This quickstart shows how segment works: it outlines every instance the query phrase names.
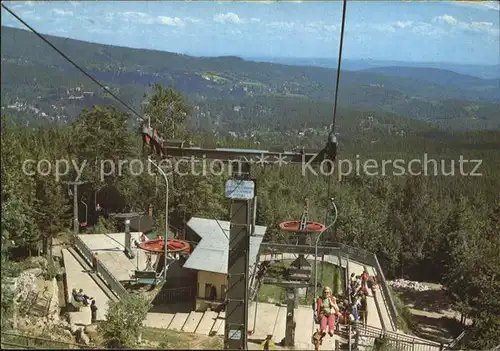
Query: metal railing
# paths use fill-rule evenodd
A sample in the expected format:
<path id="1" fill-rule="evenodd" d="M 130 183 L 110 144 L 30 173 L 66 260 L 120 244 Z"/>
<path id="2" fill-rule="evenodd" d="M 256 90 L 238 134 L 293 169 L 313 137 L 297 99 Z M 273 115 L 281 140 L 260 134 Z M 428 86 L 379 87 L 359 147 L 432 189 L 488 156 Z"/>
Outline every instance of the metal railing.
<path id="1" fill-rule="evenodd" d="M 94 347 L 78 344 L 53 340 L 45 338 L 32 336 L 19 333 L 11 332 L 1 332 L 1 345 L 2 349 L 71 349 L 95 349 Z"/>
<path id="2" fill-rule="evenodd" d="M 356 346 L 366 346 L 368 345 L 361 345 L 360 338 L 378 339 L 382 339 L 389 344 L 398 350 L 411 351 L 438 351 L 447 349 L 447 345 L 427 340 L 414 336 L 381 329 L 371 326 L 358 323 L 355 325 L 356 337 Z"/>
<path id="3" fill-rule="evenodd" d="M 156 303 L 170 303 L 182 301 L 186 301 L 190 300 L 196 296 L 196 286 L 188 286 L 184 287 L 174 288 L 160 290 L 156 296 L 152 299 Z"/>
<path id="4" fill-rule="evenodd" d="M 104 264 L 97 259 L 97 275 L 101 277 L 108 287 L 120 298 L 128 295 L 128 292 L 123 286 L 109 271 L 104 265 Z M 74 245 L 75 249 L 78 251 L 92 268 L 92 262 L 93 256 L 92 252 L 88 246 L 77 236 L 75 236 Z"/>
<path id="5" fill-rule="evenodd" d="M 345 254 L 346 252 L 349 256 L 349 259 L 356 261 L 358 261 L 363 264 L 371 266 L 375 269 L 377 276 L 377 280 L 378 284 L 381 288 L 382 296 L 386 303 L 390 314 L 390 318 L 393 329 L 396 330 L 398 314 L 396 306 L 393 299 L 392 293 L 390 287 L 387 282 L 378 260 L 377 256 L 373 253 L 369 252 L 365 250 L 349 246 L 350 245 L 334 243 L 333 246 L 340 246 L 340 251 Z"/>

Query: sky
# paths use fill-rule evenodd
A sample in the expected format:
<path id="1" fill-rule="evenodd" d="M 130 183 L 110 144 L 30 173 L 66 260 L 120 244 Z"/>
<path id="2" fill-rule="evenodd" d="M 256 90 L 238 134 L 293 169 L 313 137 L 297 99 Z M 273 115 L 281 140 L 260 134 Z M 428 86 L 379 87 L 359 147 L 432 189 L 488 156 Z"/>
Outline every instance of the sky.
<path id="1" fill-rule="evenodd" d="M 218 1 L 31 1 L 2 1 L 6 6 L 41 33 L 106 44 L 166 51 L 198 56 L 215 56 L 230 55 L 247 57 L 336 58 L 338 54 L 342 9 L 342 1 L 300 1 L 288 2 L 282 1 L 226 2 Z M 413 62 L 446 62 L 472 64 L 500 64 L 500 7 L 498 1 L 435 1 L 351 1 L 347 3 L 343 58 L 356 59 L 391 60 Z M 2 25 L 20 28 L 26 28 L 2 8 L 1 20 Z"/>

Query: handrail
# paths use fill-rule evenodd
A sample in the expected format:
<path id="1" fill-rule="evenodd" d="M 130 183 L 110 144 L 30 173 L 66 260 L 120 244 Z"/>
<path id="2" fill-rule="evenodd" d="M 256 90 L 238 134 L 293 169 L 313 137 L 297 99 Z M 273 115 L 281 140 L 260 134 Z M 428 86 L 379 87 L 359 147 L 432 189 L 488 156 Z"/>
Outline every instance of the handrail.
<path id="1" fill-rule="evenodd" d="M 398 315 L 397 309 L 395 305 L 391 289 L 388 284 L 381 268 L 377 257 L 374 253 L 373 255 L 375 263 L 374 269 L 375 268 L 378 276 L 377 280 L 381 279 L 381 285 L 383 292 L 385 296 L 385 301 L 389 303 L 389 311 L 391 314 L 391 321 L 395 330 L 396 330 Z"/>
<path id="2" fill-rule="evenodd" d="M 466 330 L 463 330 L 456 338 L 451 341 L 448 345 L 449 348 L 453 348 L 463 339 L 466 334 Z M 500 344 L 498 348 L 500 351 Z"/>
<path id="3" fill-rule="evenodd" d="M 116 294 L 119 299 L 129 294 L 123 286 L 109 271 L 104 265 L 104 264 L 97 259 L 97 275 L 99 275 L 112 291 Z M 92 252 L 88 246 L 77 236 L 75 236 L 74 246 L 80 253 L 90 266 L 93 266 L 92 261 L 93 257 Z"/>
<path id="4" fill-rule="evenodd" d="M 423 339 L 415 336 L 411 336 L 406 334 L 399 333 L 381 329 L 372 326 L 366 325 L 362 325 L 358 324 L 356 327 L 357 334 L 356 341 L 356 345 L 359 341 L 359 338 L 362 337 L 384 338 L 392 343 L 396 343 L 397 349 L 406 349 L 400 344 L 405 343 L 412 346 L 411 347 L 413 350 L 416 345 L 422 346 L 418 350 L 423 350 L 423 346 L 425 350 L 443 350 L 450 345 L 445 344 Z"/>
<path id="5" fill-rule="evenodd" d="M 67 349 L 73 347 L 79 349 L 95 349 L 94 347 L 80 344 L 49 339 L 47 338 L 29 335 L 21 333 L 8 331 L 1 331 L 1 342 L 2 346 L 11 346 L 23 348 L 34 349 Z M 23 345 L 19 344 L 13 341 L 19 341 L 23 342 Z M 41 344 L 47 344 L 45 345 L 37 345 L 36 346 L 37 342 Z M 7 339 L 14 339 L 12 340 L 5 340 Z"/>
<path id="6" fill-rule="evenodd" d="M 395 331 L 396 329 L 396 322 L 398 317 L 398 313 L 396 308 L 390 288 L 386 280 L 376 255 L 365 250 L 357 248 L 345 244 L 331 243 L 334 245 L 340 245 L 342 252 L 347 252 L 350 257 L 354 260 L 366 265 L 372 266 L 376 270 L 378 283 L 380 287 L 381 286 L 385 299 L 388 303 L 388 309 L 391 316 L 391 323 Z"/>

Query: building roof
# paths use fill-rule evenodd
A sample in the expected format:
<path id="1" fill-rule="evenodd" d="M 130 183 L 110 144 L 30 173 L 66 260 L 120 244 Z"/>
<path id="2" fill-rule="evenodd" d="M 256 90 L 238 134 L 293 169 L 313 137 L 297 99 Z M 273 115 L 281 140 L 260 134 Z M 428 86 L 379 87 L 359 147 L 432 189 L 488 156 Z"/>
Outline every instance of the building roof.
<path id="1" fill-rule="evenodd" d="M 187 224 L 190 228 L 200 236 L 201 240 L 192 253 L 184 265 L 185 268 L 225 274 L 227 274 L 228 270 L 229 232 L 230 222 L 203 218 L 192 217 Z M 254 265 L 267 227 L 256 225 L 254 234 L 250 239 L 250 253 L 249 264 L 251 268 Z"/>

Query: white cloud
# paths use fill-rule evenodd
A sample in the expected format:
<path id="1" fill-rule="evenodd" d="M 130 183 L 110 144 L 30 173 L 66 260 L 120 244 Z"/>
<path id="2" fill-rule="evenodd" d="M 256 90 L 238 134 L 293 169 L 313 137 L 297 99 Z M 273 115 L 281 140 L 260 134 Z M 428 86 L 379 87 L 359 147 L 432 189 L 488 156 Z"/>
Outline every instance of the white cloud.
<path id="1" fill-rule="evenodd" d="M 81 5 L 81 3 L 77 1 L 69 1 L 69 2 L 72 6 L 77 7 Z"/>
<path id="2" fill-rule="evenodd" d="M 218 14 L 214 16 L 214 21 L 220 23 L 224 24 L 226 23 L 241 24 L 245 22 L 242 19 L 241 20 L 237 14 L 230 12 L 229 13 L 223 14 Z"/>
<path id="3" fill-rule="evenodd" d="M 382 32 L 396 32 L 396 30 L 392 24 L 387 24 L 379 23 L 377 24 L 372 24 L 372 30 L 376 30 Z"/>
<path id="4" fill-rule="evenodd" d="M 185 25 L 185 23 L 178 17 L 172 17 L 161 16 L 157 17 L 159 18 L 162 24 L 164 24 L 175 27 L 184 27 Z"/>
<path id="5" fill-rule="evenodd" d="M 444 30 L 438 27 L 433 25 L 426 22 L 417 22 L 412 28 L 412 32 L 419 35 L 428 36 L 438 36 L 442 34 L 444 34 Z"/>
<path id="6" fill-rule="evenodd" d="M 301 28 L 302 31 L 310 33 L 316 33 L 333 32 L 337 31 L 337 26 L 333 25 L 326 24 L 322 21 L 317 21 L 319 22 L 311 22 L 306 25 L 303 25 Z"/>
<path id="7" fill-rule="evenodd" d="M 184 18 L 185 23 L 186 22 L 195 23 L 201 23 L 201 20 L 197 18 L 189 17 L 188 17 Z"/>
<path id="8" fill-rule="evenodd" d="M 402 29 L 409 27 L 414 23 L 411 21 L 398 21 L 394 23 L 394 27 L 395 26 Z"/>
<path id="9" fill-rule="evenodd" d="M 67 11 L 60 9 L 56 8 L 52 10 L 52 13 L 59 16 L 73 16 L 73 12 L 71 11 Z"/>
<path id="10" fill-rule="evenodd" d="M 489 22 L 471 21 L 473 22 L 463 22 L 456 18 L 447 14 L 434 17 L 428 22 L 397 21 L 392 23 L 367 23 L 355 25 L 356 30 L 364 33 L 368 33 L 375 31 L 389 33 L 394 33 L 401 30 L 409 30 L 415 34 L 423 36 L 430 36 L 439 37 L 444 35 L 465 33 L 489 35 L 495 37 L 499 36 L 499 30 L 493 23 Z"/>
<path id="11" fill-rule="evenodd" d="M 433 23 L 437 23 L 454 25 L 458 23 L 458 20 L 456 19 L 452 16 L 445 14 L 444 15 L 435 17 L 432 20 Z"/>
<path id="12" fill-rule="evenodd" d="M 257 23 L 261 21 L 259 18 L 251 18 L 250 21 L 254 23 Z"/>
<path id="13" fill-rule="evenodd" d="M 153 17 L 143 12 L 120 12 L 118 14 L 122 20 L 133 23 L 148 24 L 152 24 L 157 22 L 156 18 Z"/>
<path id="14" fill-rule="evenodd" d="M 477 21 L 465 22 L 459 20 L 449 15 L 445 15 L 434 17 L 431 22 L 438 24 L 444 25 L 443 30 L 446 30 L 447 33 L 463 32 L 475 34 L 484 34 L 494 36 L 499 36 L 499 29 L 490 22 L 481 22 Z"/>
<path id="15" fill-rule="evenodd" d="M 496 26 L 492 25 L 494 24 L 490 22 L 477 22 L 473 21 L 469 23 L 461 22 L 459 22 L 459 29 L 466 32 L 470 33 L 479 34 L 486 34 L 491 36 L 498 37 L 500 36 L 500 29 Z"/>
<path id="16" fill-rule="evenodd" d="M 331 32 L 339 30 L 337 29 L 339 28 L 335 25 L 326 25 L 323 27 L 326 31 Z"/>
<path id="17" fill-rule="evenodd" d="M 266 25 L 268 26 L 268 27 L 280 29 L 285 29 L 289 30 L 294 28 L 295 27 L 295 23 L 293 22 L 288 22 L 280 21 L 278 22 L 272 22 Z"/>

